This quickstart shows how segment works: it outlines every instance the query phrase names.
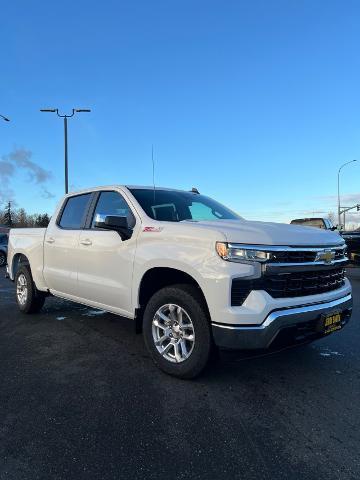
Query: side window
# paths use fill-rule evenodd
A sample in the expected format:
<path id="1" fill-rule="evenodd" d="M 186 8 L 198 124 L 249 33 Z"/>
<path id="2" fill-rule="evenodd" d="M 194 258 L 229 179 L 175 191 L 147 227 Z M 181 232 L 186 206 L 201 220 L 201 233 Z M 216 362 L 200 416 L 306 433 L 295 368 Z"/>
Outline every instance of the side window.
<path id="1" fill-rule="evenodd" d="M 71 197 L 69 198 L 62 213 L 61 218 L 59 224 L 60 227 L 68 229 L 81 229 L 83 225 L 88 206 L 92 195 L 91 193 Z"/>
<path id="2" fill-rule="evenodd" d="M 135 219 L 132 213 L 130 208 L 126 202 L 123 198 L 118 192 L 112 191 L 102 192 L 99 197 L 94 213 L 92 221 L 91 228 L 94 228 L 94 225 L 98 218 L 104 219 L 105 216 L 118 216 L 127 217 L 129 226 L 131 228 L 133 228 L 135 224 Z"/>

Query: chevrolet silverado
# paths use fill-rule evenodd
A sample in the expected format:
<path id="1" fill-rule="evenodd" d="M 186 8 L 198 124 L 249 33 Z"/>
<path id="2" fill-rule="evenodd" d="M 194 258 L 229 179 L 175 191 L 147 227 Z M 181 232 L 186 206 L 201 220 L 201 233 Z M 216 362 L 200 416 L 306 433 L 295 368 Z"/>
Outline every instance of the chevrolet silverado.
<path id="1" fill-rule="evenodd" d="M 160 188 L 116 185 L 89 189 L 66 195 L 57 208 L 47 228 L 10 230 L 8 254 L 8 276 L 15 282 L 17 304 L 22 313 L 33 313 L 41 309 L 47 296 L 52 295 L 133 319 L 137 332 L 143 331 L 146 346 L 153 360 L 163 371 L 181 378 L 193 378 L 204 369 L 213 351 L 218 348 L 243 349 L 267 349 L 283 344 L 312 341 L 341 329 L 350 319 L 352 308 L 351 286 L 344 272 L 347 261 L 345 241 L 335 232 L 293 225 L 247 221 L 226 207 L 195 190 L 188 191 Z"/>

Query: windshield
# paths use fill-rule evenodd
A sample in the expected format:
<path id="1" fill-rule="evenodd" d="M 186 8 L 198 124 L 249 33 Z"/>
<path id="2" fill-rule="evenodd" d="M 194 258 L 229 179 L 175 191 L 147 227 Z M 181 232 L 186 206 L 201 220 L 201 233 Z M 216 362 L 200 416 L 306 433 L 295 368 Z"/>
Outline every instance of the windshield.
<path id="1" fill-rule="evenodd" d="M 242 218 L 237 215 L 226 207 L 206 196 L 191 192 L 186 192 L 166 190 L 158 190 L 131 188 L 129 189 L 148 216 L 156 220 L 176 222 L 188 220 L 189 221 L 202 221 L 237 220 Z"/>

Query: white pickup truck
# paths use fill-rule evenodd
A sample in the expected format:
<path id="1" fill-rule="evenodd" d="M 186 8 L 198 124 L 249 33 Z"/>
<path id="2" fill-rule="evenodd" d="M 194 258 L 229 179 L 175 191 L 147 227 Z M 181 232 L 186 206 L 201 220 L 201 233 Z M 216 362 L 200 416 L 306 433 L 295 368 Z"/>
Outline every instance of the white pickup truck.
<path id="1" fill-rule="evenodd" d="M 16 284 L 16 298 L 20 311 L 31 314 L 42 308 L 46 295 L 53 295 L 133 319 L 137 331 L 143 331 L 146 345 L 155 363 L 165 372 L 183 378 L 191 378 L 199 374 L 207 363 L 212 351 L 218 347 L 237 349 L 265 349 L 291 343 L 311 341 L 340 329 L 349 321 L 352 309 L 351 287 L 344 270 L 347 260 L 344 240 L 336 233 L 313 228 L 281 224 L 246 221 L 229 209 L 194 189 L 190 192 L 171 189 L 116 185 L 90 189 L 66 195 L 59 205 L 47 229 L 17 229 L 10 232 L 8 256 L 8 275 Z"/>

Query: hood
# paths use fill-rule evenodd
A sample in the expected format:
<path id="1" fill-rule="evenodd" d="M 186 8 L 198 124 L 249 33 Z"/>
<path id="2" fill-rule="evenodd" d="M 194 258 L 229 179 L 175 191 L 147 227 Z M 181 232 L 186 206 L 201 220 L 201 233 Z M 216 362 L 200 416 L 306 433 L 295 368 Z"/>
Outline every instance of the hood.
<path id="1" fill-rule="evenodd" d="M 224 234 L 228 242 L 248 244 L 265 245 L 304 246 L 323 246 L 340 245 L 345 242 L 338 233 L 327 230 L 323 230 L 318 228 L 276 223 L 255 221 L 235 220 L 222 220 L 218 222 L 204 221 L 194 222 L 195 225 L 220 231 Z"/>

